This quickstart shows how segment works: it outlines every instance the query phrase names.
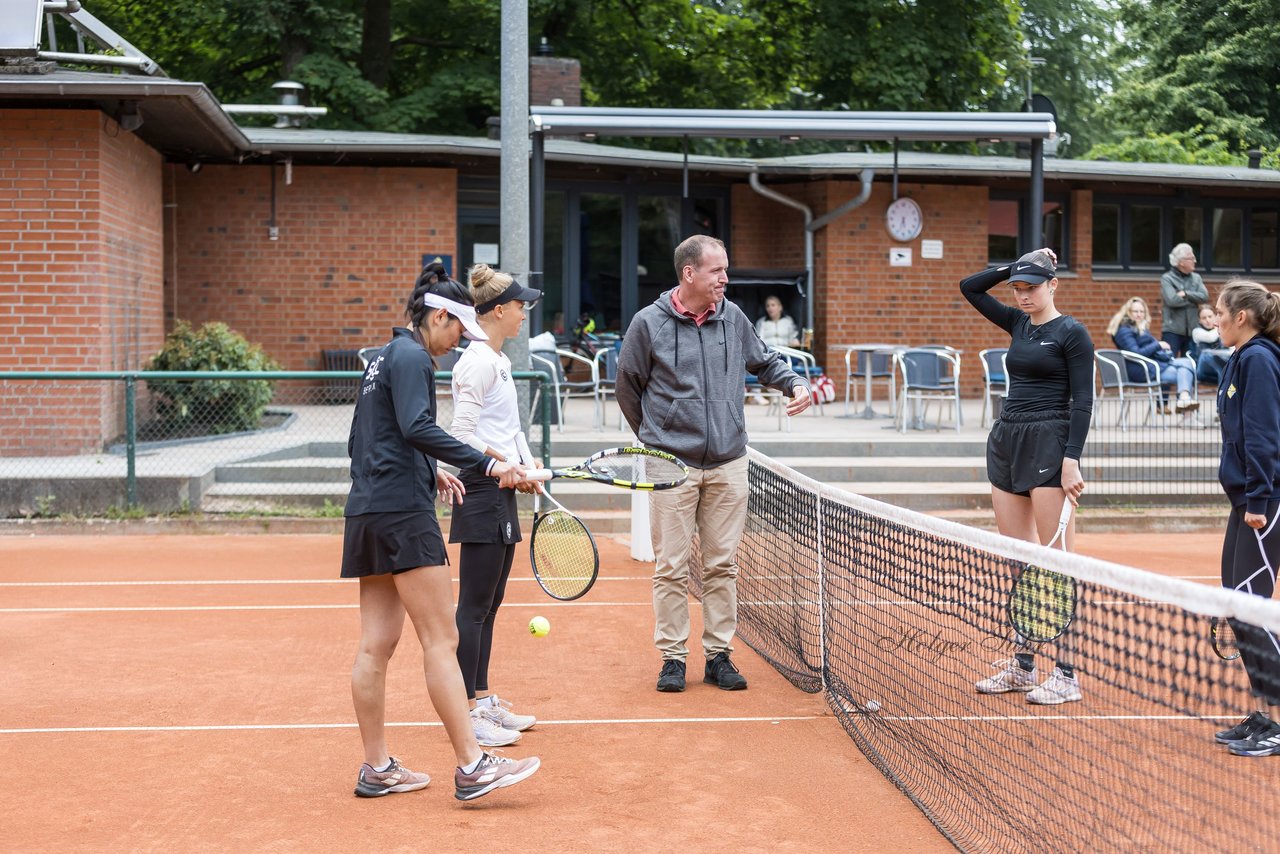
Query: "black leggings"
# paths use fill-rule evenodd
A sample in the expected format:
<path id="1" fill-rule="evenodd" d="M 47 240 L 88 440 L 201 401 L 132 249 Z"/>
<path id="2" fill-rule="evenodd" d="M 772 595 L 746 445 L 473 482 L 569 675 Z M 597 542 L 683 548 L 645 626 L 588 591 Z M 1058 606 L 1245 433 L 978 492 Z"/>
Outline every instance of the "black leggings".
<path id="1" fill-rule="evenodd" d="M 1224 540 L 1221 568 L 1223 586 L 1266 598 L 1272 597 L 1276 582 L 1276 568 L 1280 553 L 1280 521 L 1277 517 L 1280 501 L 1273 501 L 1268 504 L 1266 515 L 1269 524 L 1258 531 L 1244 524 L 1245 507 L 1233 505 Z M 1231 618 L 1231 624 L 1236 633 L 1241 656 L 1253 693 L 1270 705 L 1280 705 L 1280 642 L 1274 633 Z"/>
<path id="2" fill-rule="evenodd" d="M 515 552 L 516 544 L 462 543 L 460 549 L 459 573 L 460 583 L 456 620 L 459 637 L 457 656 L 469 698 L 488 691 L 488 671 L 496 613 L 503 599 Z"/>

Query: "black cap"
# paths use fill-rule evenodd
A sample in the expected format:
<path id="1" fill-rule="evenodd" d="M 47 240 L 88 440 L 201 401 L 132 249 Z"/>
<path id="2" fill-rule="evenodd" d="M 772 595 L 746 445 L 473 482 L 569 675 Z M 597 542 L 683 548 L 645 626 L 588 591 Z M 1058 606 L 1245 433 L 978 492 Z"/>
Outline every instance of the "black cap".
<path id="1" fill-rule="evenodd" d="M 492 310 L 497 306 L 514 300 L 518 300 L 528 303 L 534 303 L 541 298 L 542 292 L 522 285 L 514 280 L 502 293 L 487 301 L 476 306 L 477 314 L 484 314 Z"/>
<path id="2" fill-rule="evenodd" d="M 1011 266 L 1011 274 L 1008 279 L 1009 283 L 1022 282 L 1035 285 L 1041 284 L 1056 277 L 1056 271 L 1026 261 L 1018 261 Z"/>

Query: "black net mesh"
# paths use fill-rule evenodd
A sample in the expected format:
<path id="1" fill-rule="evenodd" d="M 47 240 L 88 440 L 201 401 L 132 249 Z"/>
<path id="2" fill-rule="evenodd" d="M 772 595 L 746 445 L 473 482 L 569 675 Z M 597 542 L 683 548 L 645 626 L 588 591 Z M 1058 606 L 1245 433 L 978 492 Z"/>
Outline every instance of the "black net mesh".
<path id="1" fill-rule="evenodd" d="M 1213 653 L 1210 631 L 1215 613 L 1248 627 L 1255 678 L 1280 696 L 1280 656 L 1274 639 L 1280 627 L 1280 603 L 1052 550 L 889 506 L 821 485 L 752 451 L 749 514 L 739 558 L 739 636 L 802 690 L 821 691 L 857 746 L 961 849 L 974 851 L 1187 850 L 1275 850 L 1280 820 L 1272 806 L 1280 759 L 1233 755 L 1214 736 L 1259 707 L 1241 661 L 1225 661 Z M 1015 647 L 1007 604 L 1016 570 L 1028 562 L 1076 579 L 1077 609 L 1069 629 L 1054 641 Z M 1011 665 L 1019 650 L 1032 652 L 1039 672 L 1026 688 L 1045 682 L 1058 664 L 1074 667 L 1083 699 L 1060 704 L 1034 705 L 1023 690 L 983 695 L 975 685 Z"/>

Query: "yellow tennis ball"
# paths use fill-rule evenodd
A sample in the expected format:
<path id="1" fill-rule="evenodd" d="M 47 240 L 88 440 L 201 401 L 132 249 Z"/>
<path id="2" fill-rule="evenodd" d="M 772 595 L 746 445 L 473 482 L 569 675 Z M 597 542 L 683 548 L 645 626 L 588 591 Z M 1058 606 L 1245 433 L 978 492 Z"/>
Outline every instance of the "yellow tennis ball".
<path id="1" fill-rule="evenodd" d="M 540 616 L 536 616 L 529 622 L 529 629 L 531 634 L 536 637 L 545 637 L 549 632 L 551 627 L 549 621 L 544 617 Z"/>

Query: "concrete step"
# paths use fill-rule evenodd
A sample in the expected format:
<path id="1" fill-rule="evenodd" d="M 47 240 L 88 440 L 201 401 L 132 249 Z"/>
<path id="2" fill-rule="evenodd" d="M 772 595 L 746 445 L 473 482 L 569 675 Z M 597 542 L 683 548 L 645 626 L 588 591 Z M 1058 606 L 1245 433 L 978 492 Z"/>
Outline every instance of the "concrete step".
<path id="1" fill-rule="evenodd" d="M 350 460 L 345 457 L 345 448 L 342 456 L 304 456 L 266 461 L 259 461 L 220 465 L 215 470 L 215 480 L 219 483 L 346 483 L 350 483 Z"/>

